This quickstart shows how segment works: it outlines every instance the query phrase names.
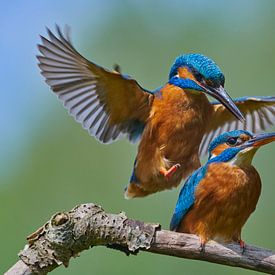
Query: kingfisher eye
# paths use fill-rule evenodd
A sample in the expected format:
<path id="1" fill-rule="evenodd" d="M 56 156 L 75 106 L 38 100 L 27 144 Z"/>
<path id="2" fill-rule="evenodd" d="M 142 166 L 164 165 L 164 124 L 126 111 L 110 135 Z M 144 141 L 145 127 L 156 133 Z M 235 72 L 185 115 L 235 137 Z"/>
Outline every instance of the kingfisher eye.
<path id="1" fill-rule="evenodd" d="M 226 143 L 231 146 L 233 146 L 237 144 L 238 140 L 238 138 L 231 137 L 229 138 L 228 139 Z"/>
<path id="2" fill-rule="evenodd" d="M 203 75 L 196 71 L 194 71 L 193 74 L 196 80 L 201 83 L 204 82 L 204 78 Z"/>
<path id="3" fill-rule="evenodd" d="M 207 79 L 209 80 L 206 80 L 207 85 L 213 87 L 215 86 L 213 82 L 214 81 Z"/>

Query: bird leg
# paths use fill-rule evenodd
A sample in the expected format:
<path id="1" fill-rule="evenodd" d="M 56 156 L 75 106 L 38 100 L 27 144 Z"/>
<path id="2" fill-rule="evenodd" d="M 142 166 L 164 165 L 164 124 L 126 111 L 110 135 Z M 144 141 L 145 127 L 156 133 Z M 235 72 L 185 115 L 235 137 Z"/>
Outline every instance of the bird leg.
<path id="1" fill-rule="evenodd" d="M 165 176 L 164 177 L 167 179 L 170 179 L 171 177 L 177 170 L 181 165 L 179 163 L 172 166 L 172 167 L 167 170 L 165 168 L 161 168 L 160 171 L 161 174 Z"/>
<path id="2" fill-rule="evenodd" d="M 200 245 L 199 250 L 201 253 L 205 253 L 205 249 L 206 241 L 201 239 L 200 239 Z"/>

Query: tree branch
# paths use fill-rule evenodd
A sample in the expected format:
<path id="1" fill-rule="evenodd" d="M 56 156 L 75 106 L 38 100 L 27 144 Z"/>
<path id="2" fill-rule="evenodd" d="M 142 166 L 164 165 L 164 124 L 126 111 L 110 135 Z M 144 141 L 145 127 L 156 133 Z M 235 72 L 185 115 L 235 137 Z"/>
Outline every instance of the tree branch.
<path id="1" fill-rule="evenodd" d="M 200 246 L 198 237 L 190 234 L 184 234 L 161 230 L 159 225 L 128 219 L 124 213 L 116 214 L 111 214 L 105 213 L 101 207 L 93 204 L 82 204 L 67 212 L 56 213 L 48 222 L 27 238 L 28 243 L 25 247 L 19 254 L 20 260 L 4 274 L 7 275 L 16 275 L 46 274 L 61 265 L 68 266 L 70 258 L 77 256 L 82 251 L 98 245 L 102 245 L 125 252 L 127 255 L 132 254 L 136 254 L 141 250 L 154 253 L 199 260 L 207 261 L 232 266 L 236 266 L 257 271 L 268 273 L 275 274 L 275 252 L 273 251 L 253 246 L 247 246 L 243 255 L 238 244 L 220 244 L 213 241 L 207 243 L 205 252 L 200 252 L 199 246 Z"/>

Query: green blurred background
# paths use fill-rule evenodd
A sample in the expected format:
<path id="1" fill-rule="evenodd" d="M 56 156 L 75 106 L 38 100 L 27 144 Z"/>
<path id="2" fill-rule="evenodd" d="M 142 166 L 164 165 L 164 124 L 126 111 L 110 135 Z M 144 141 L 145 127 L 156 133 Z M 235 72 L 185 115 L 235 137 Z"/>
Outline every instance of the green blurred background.
<path id="1" fill-rule="evenodd" d="M 179 190 L 164 192 L 146 198 L 126 201 L 123 196 L 123 188 L 128 183 L 137 147 L 123 140 L 107 146 L 102 145 L 89 136 L 66 112 L 40 76 L 35 57 L 37 53 L 36 45 L 39 41 L 38 34 L 45 34 L 45 26 L 54 27 L 54 23 L 71 25 L 74 46 L 86 57 L 110 69 L 114 63 L 120 64 L 123 72 L 135 77 L 143 87 L 153 89 L 166 82 L 170 66 L 178 54 L 190 52 L 200 52 L 212 58 L 220 65 L 226 76 L 226 88 L 233 97 L 249 95 L 274 95 L 275 71 L 275 0 L 212 1 L 66 1 L 0 1 L 0 46 L 1 60 L 0 121 L 1 125 L 0 144 L 0 216 L 1 220 L 0 239 L 1 246 L 0 269 L 1 274 L 17 260 L 17 254 L 26 242 L 25 238 L 58 211 L 70 209 L 79 203 L 92 202 L 102 205 L 105 210 L 116 213 L 123 210 L 129 217 L 159 223 L 167 229 Z M 206 263 L 144 253 L 128 257 L 118 252 L 98 247 L 82 253 L 81 257 L 71 261 L 69 269 L 59 268 L 52 274 L 168 274 L 249 274 L 249 271 Z M 243 238 L 248 243 L 275 249 L 275 199 L 274 172 L 275 145 L 271 144 L 259 151 L 254 162 L 263 180 L 263 190 L 257 209 L 244 228 Z"/>

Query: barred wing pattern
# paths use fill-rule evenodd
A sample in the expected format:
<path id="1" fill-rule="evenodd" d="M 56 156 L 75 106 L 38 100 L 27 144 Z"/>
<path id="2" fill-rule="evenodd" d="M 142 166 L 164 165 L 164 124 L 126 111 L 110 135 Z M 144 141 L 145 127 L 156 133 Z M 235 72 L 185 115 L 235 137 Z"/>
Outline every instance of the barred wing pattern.
<path id="1" fill-rule="evenodd" d="M 109 71 L 89 61 L 79 54 L 72 45 L 68 32 L 64 35 L 58 26 L 56 26 L 57 36 L 47 28 L 48 38 L 41 36 L 42 44 L 37 46 L 41 54 L 37 56 L 41 73 L 45 78 L 47 83 L 62 102 L 71 115 L 93 136 L 103 143 L 110 143 L 122 137 L 127 136 L 129 140 L 134 142 L 141 134 L 143 130 L 145 122 L 149 115 L 151 102 L 153 95 L 148 91 L 141 88 L 135 80 L 116 72 Z"/>
<path id="2" fill-rule="evenodd" d="M 244 123 L 241 122 L 234 117 L 226 110 L 224 106 L 217 102 L 212 103 L 215 111 L 211 122 L 203 138 L 202 142 L 200 146 L 200 157 L 206 156 L 209 144 L 214 138 L 218 136 L 223 132 L 232 131 L 232 130 L 241 129 L 247 130 L 256 133 L 262 131 L 275 124 L 275 97 L 271 96 L 270 97 L 266 97 L 245 97 L 234 99 L 234 101 L 246 119 Z"/>

